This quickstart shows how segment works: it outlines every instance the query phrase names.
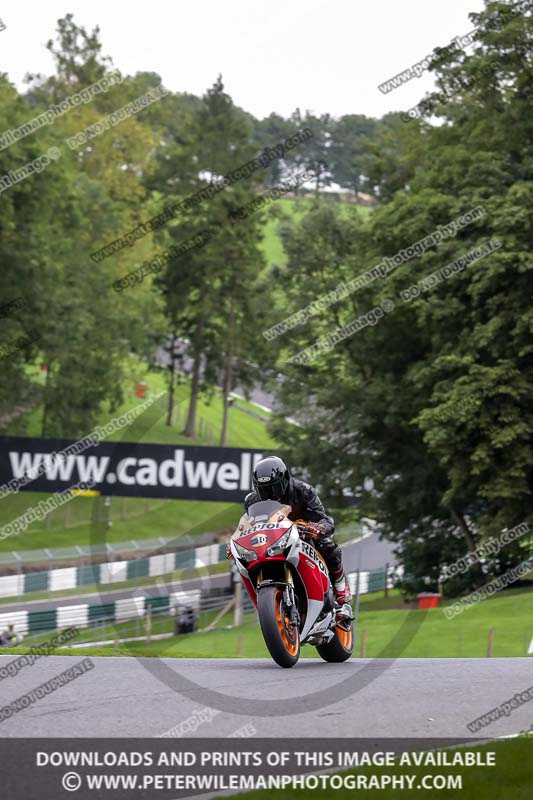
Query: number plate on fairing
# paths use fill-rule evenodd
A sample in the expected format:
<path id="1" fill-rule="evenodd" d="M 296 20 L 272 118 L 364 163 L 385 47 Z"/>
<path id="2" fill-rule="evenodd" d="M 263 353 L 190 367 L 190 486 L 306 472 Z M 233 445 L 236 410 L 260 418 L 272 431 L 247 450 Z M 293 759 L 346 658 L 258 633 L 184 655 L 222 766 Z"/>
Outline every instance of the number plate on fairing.
<path id="1" fill-rule="evenodd" d="M 268 540 L 268 536 L 267 536 L 263 534 L 257 534 L 250 540 L 250 544 L 253 546 L 257 546 L 266 544 Z"/>

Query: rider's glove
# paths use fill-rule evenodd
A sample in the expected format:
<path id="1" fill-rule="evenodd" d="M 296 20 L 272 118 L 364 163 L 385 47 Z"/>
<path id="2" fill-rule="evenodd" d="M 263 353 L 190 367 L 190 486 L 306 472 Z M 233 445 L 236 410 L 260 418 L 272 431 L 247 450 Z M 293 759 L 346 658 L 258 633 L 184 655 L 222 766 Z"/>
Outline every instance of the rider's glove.
<path id="1" fill-rule="evenodd" d="M 231 546 L 229 542 L 226 545 L 226 558 L 228 559 L 232 559 L 233 557 L 232 551 L 231 550 Z"/>
<path id="2" fill-rule="evenodd" d="M 300 535 L 311 538 L 318 538 L 324 534 L 324 530 L 319 523 L 307 522 L 302 520 L 297 522 L 298 532 L 299 530 Z"/>

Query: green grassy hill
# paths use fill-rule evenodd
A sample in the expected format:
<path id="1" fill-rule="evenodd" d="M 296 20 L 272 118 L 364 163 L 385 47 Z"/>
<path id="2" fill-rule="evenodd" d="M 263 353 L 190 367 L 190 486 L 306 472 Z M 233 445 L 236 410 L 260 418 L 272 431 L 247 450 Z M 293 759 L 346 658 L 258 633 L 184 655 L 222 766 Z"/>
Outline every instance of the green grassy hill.
<path id="1" fill-rule="evenodd" d="M 192 441 L 182 435 L 188 405 L 189 391 L 189 379 L 184 375 L 180 375 L 175 390 L 175 407 L 171 426 L 166 426 L 166 402 L 157 404 L 161 412 L 149 430 L 141 437 L 141 441 L 163 444 L 178 444 L 217 445 L 219 441 L 223 411 L 221 393 L 216 391 L 211 400 L 202 395 L 198 401 L 196 437 Z M 125 366 L 125 379 L 123 388 L 125 399 L 120 407 L 111 412 L 108 406 L 104 406 L 97 423 L 102 424 L 133 408 L 141 402 L 134 394 L 139 382 L 144 381 L 148 386 L 146 398 L 167 390 L 165 370 L 161 368 L 150 369 L 140 360 L 132 356 Z M 235 407 L 230 407 L 228 422 L 227 446 L 242 447 L 274 447 L 275 443 L 268 433 L 265 424 L 255 417 L 242 411 Z M 28 429 L 24 435 L 40 437 L 42 427 L 42 407 L 38 406 L 32 411 L 28 418 Z M 244 406 L 264 416 L 268 413 L 251 403 L 239 400 L 238 405 Z M 110 435 L 109 441 L 126 440 L 122 430 Z M 43 373 L 35 366 L 32 370 L 36 381 L 43 381 Z M 7 433 L 17 436 L 17 426 L 14 422 Z"/>

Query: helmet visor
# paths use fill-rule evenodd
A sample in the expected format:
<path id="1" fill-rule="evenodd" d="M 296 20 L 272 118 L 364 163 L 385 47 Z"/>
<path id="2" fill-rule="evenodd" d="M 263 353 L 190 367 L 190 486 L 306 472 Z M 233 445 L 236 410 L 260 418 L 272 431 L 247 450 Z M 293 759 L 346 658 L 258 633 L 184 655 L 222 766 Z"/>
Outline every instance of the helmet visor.
<path id="1" fill-rule="evenodd" d="M 257 492 L 261 500 L 280 500 L 283 496 L 286 490 L 287 480 L 283 477 L 278 477 L 280 478 L 270 480 L 267 482 L 262 483 L 258 481 L 256 485 Z"/>

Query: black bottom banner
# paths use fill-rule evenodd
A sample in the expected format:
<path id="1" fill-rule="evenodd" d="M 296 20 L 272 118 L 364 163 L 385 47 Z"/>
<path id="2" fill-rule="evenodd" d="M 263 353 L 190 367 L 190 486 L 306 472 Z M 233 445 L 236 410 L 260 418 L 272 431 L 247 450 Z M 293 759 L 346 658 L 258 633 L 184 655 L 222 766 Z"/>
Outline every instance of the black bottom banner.
<path id="1" fill-rule="evenodd" d="M 240 798 L 302 798 L 350 800 L 358 796 L 369 798 L 453 798 L 493 800 L 506 797 L 506 788 L 512 783 L 516 790 L 512 798 L 533 797 L 532 737 L 483 742 L 478 739 L 309 739 L 199 739 L 3 739 L 0 743 L 0 796 L 9 800 L 62 800 L 69 798 L 89 799 L 158 798 L 162 800 L 239 794 Z"/>

